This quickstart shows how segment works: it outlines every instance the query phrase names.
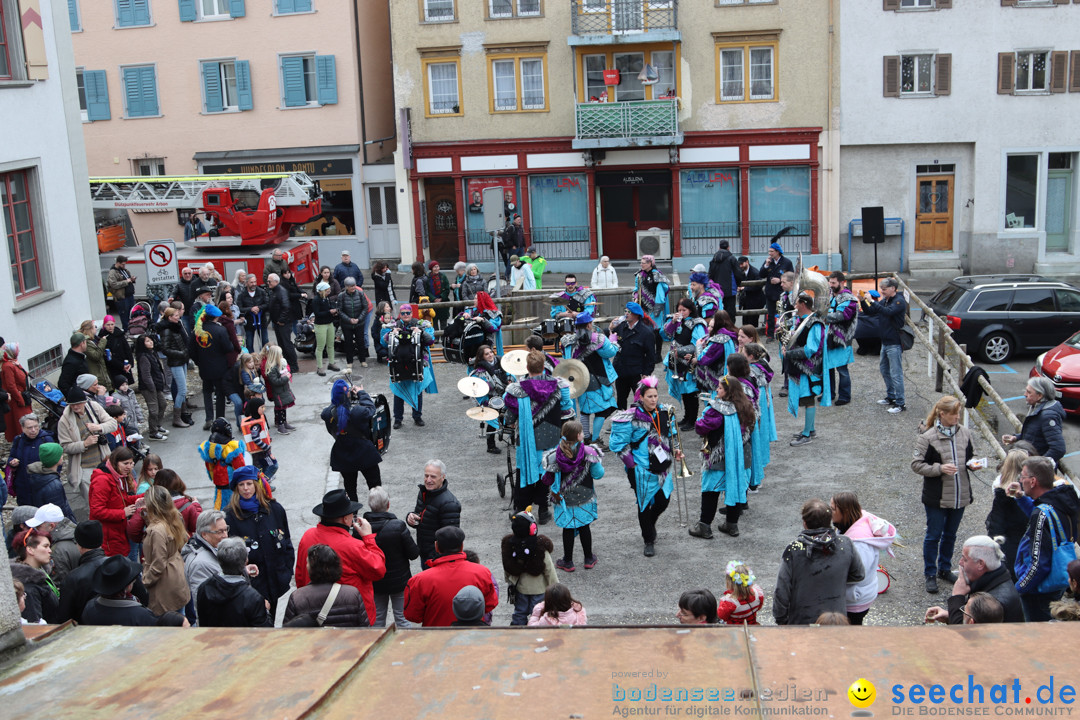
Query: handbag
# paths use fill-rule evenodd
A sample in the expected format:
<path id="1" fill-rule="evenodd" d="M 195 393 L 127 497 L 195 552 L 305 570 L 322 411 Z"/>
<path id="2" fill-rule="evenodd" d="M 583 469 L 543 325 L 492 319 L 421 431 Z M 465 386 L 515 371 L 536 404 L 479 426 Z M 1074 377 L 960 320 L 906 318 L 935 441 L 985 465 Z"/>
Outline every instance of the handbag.
<path id="1" fill-rule="evenodd" d="M 899 337 L 902 351 L 908 351 L 913 347 L 915 339 L 915 334 L 913 329 L 906 324 L 900 328 Z"/>
<path id="2" fill-rule="evenodd" d="M 1075 543 L 1068 540 L 1055 509 L 1048 505 L 1041 505 L 1042 510 L 1050 521 L 1050 527 L 1052 550 L 1050 574 L 1035 588 L 1038 593 L 1050 593 L 1065 589 L 1069 586 L 1068 564 L 1076 559 L 1076 552 Z"/>
<path id="3" fill-rule="evenodd" d="M 323 626 L 336 600 L 341 589 L 341 584 L 334 582 L 329 593 L 316 618 L 318 626 Z"/>

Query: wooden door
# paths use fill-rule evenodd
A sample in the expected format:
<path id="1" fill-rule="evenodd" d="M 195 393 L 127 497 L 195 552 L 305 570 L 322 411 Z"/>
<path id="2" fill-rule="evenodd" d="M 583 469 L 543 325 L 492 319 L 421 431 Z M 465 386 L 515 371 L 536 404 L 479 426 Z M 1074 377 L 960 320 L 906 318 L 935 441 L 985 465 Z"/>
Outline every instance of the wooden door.
<path id="1" fill-rule="evenodd" d="M 451 266 L 459 259 L 457 206 L 454 185 L 450 183 L 434 183 L 430 182 L 425 183 L 427 218 L 429 233 L 429 258 L 436 260 L 443 266 Z"/>
<path id="2" fill-rule="evenodd" d="M 601 228 L 603 244 L 603 254 L 607 254 L 613 259 L 631 259 L 636 257 L 636 230 L 637 226 L 635 208 L 634 187 L 601 187 Z"/>
<path id="3" fill-rule="evenodd" d="M 918 176 L 918 207 L 916 219 L 915 252 L 951 252 L 953 248 L 953 221 L 954 175 Z"/>

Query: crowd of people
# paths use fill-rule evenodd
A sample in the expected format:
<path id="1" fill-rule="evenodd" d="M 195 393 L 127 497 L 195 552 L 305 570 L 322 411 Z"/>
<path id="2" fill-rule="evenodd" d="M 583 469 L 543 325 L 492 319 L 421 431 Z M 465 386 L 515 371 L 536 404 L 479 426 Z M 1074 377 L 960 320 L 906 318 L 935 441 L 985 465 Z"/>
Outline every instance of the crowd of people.
<path id="1" fill-rule="evenodd" d="M 17 500 L 7 547 L 24 622 L 271 627 L 280 613 L 284 626 L 384 626 L 391 618 L 399 627 L 488 625 L 503 592 L 515 625 L 584 625 L 587 611 L 557 576 L 576 571 L 575 548 L 586 572 L 600 563 L 595 530 L 601 514 L 595 482 L 620 467 L 635 501 L 644 557 L 657 557 L 657 523 L 676 493 L 676 471 L 689 461 L 700 475 L 700 514 L 687 533 L 703 541 L 721 534 L 735 537 L 766 477 L 777 436 L 772 380 L 777 376 L 788 412 L 805 423 L 788 444 L 796 448 L 816 441 L 816 410 L 850 403 L 852 343 L 858 318 L 878 316 L 885 409 L 894 416 L 906 410 L 899 334 L 907 307 L 894 281 L 884 280 L 880 297 L 854 297 L 840 271 L 830 274 L 819 293 L 794 292 L 793 268 L 776 242 L 759 272 L 722 244 L 711 264 L 693 271 L 685 288 L 675 287 L 648 255 L 643 257 L 625 313 L 602 326 L 595 295 L 571 273 L 552 300 L 551 319 L 570 331 L 530 337 L 522 365 L 511 372 L 503 364 L 502 317 L 475 265 L 459 263 L 449 279 L 436 262 L 414 265 L 409 303 L 398 303 L 387 265 L 373 267 L 374 303 L 363 290 L 364 276 L 345 251 L 337 267 L 323 266 L 309 293 L 299 287 L 279 250 L 266 261 L 263 278 L 240 272 L 227 284 L 210 265 L 187 269 L 142 328 L 131 315 L 86 322 L 71 335 L 57 385 L 61 409 L 52 435 L 19 389 L 27 384 L 16 343 L 0 343 L 7 438 L 13 444 L 5 467 L 8 487 Z M 1065 450 L 1054 384 L 1038 376 L 1027 384 L 1029 412 L 1019 435 L 1001 438 L 1011 449 L 994 484 L 988 533 L 965 539 L 954 573 L 955 539 L 965 510 L 974 500 L 969 471 L 980 466 L 956 397 L 937 400 L 914 440 L 911 470 L 923 480 L 925 591 L 936 595 L 941 580 L 952 586 L 946 606 L 927 609 L 926 622 L 1011 622 L 1080 618 L 1076 607 L 1080 562 L 1070 557 L 1080 510 L 1077 493 L 1055 470 Z M 330 466 L 343 480 L 311 510 L 320 521 L 295 541 L 272 482 L 278 468 L 266 405 L 273 403 L 273 434 L 289 434 L 300 320 L 313 324 L 317 374 L 337 371 L 338 333 L 347 364 L 367 367 L 369 330 L 376 359 L 389 365 L 393 428 L 402 428 L 405 404 L 422 428 L 423 395 L 438 393 L 429 351 L 440 329 L 450 347 L 458 321 L 478 327 L 481 344 L 468 346 L 466 372 L 486 387 L 477 399 L 489 451 L 500 453 L 497 437 L 513 447 L 512 515 L 500 548 L 501 578 L 466 547 L 460 503 L 450 489 L 444 462 L 427 460 L 413 507 L 399 519 L 382 484 L 375 400 L 347 372 L 335 379 L 321 419 L 330 438 Z M 782 554 L 771 607 L 776 624 L 863 624 L 878 594 L 877 561 L 898 539 L 895 526 L 863 508 L 855 492 L 802 504 L 802 529 Z M 767 597 L 747 561 L 728 562 L 719 598 L 705 587 L 681 594 L 675 619 L 683 623 L 756 624 Z M 207 439 L 197 447 L 215 494 L 204 508 L 156 450 L 168 447 L 169 427 L 190 428 L 199 401 L 187 392 L 191 371 L 199 373 Z M 766 281 L 761 299 L 765 322 L 735 325 L 739 285 L 756 274 Z M 544 264 L 533 246 L 529 262 L 507 257 L 525 287 L 539 287 Z M 576 393 L 556 367 L 569 360 L 587 369 L 587 383 Z M 617 287 L 618 280 L 605 257 L 591 277 L 598 288 Z M 458 315 L 419 304 L 452 299 L 472 303 Z M 539 529 L 552 522 L 561 530 L 561 547 Z M 367 513 L 357 491 L 361 474 L 367 484 Z M 118 260 L 115 295 L 127 286 Z M 660 402 L 664 388 L 675 404 Z"/>

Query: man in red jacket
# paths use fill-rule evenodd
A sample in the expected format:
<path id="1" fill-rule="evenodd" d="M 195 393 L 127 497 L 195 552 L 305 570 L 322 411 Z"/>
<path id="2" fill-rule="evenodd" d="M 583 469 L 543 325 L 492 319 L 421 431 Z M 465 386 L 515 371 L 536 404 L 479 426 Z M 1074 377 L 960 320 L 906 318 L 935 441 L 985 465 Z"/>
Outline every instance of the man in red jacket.
<path id="1" fill-rule="evenodd" d="M 425 627 L 450 627 L 456 619 L 453 609 L 453 601 L 459 590 L 468 585 L 476 586 L 483 594 L 485 599 L 485 612 L 492 611 L 498 604 L 498 595 L 493 584 L 491 571 L 482 565 L 467 561 L 463 551 L 464 533 L 458 526 L 446 526 L 435 532 L 436 557 L 429 562 L 428 569 L 410 579 L 405 589 L 405 618 L 411 622 L 420 623 Z"/>
<path id="2" fill-rule="evenodd" d="M 353 586 L 360 592 L 369 619 L 372 624 L 376 615 L 372 582 L 381 579 L 385 572 L 385 558 L 382 550 L 378 548 L 375 536 L 367 519 L 357 518 L 356 513 L 363 507 L 362 503 L 351 501 L 343 488 L 325 494 L 322 503 L 313 509 L 313 513 L 321 518 L 320 523 L 305 532 L 298 546 L 295 576 L 297 589 L 310 583 L 306 563 L 308 549 L 313 545 L 324 544 L 333 549 L 341 559 L 342 569 L 341 583 Z M 358 535 L 359 540 L 350 533 L 350 529 Z"/>

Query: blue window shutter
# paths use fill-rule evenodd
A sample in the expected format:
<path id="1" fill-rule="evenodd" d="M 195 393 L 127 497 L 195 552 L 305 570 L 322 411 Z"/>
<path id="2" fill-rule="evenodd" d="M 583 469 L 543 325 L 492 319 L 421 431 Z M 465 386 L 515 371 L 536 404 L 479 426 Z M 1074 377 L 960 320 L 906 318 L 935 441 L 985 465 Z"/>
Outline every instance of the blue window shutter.
<path id="1" fill-rule="evenodd" d="M 205 108 L 207 113 L 219 113 L 223 111 L 223 103 L 219 63 L 215 62 L 206 62 L 202 64 L 202 70 L 205 99 Z"/>
<path id="2" fill-rule="evenodd" d="M 238 105 L 239 110 L 244 111 L 253 109 L 253 96 L 250 75 L 250 70 L 249 61 L 236 61 L 235 65 Z"/>
<path id="3" fill-rule="evenodd" d="M 334 55 L 316 55 L 317 91 L 319 105 L 337 104 L 336 67 Z"/>
<path id="4" fill-rule="evenodd" d="M 133 6 L 134 0 L 115 0 L 116 18 L 116 24 L 120 27 L 127 27 L 135 25 Z"/>
<path id="5" fill-rule="evenodd" d="M 192 22 L 197 19 L 196 0 L 179 0 L 179 14 L 181 22 Z"/>
<path id="6" fill-rule="evenodd" d="M 281 59 L 281 65 L 284 93 L 284 103 L 286 107 L 298 107 L 307 105 L 307 101 L 303 68 L 303 58 L 297 57 L 287 57 Z"/>
<path id="7" fill-rule="evenodd" d="M 143 103 L 147 116 L 154 116 L 160 114 L 156 86 L 156 72 L 154 67 L 145 67 L 140 69 L 140 83 Z"/>
<path id="8" fill-rule="evenodd" d="M 79 19 L 78 4 L 78 0 L 68 0 L 68 6 L 70 27 L 71 31 L 77 31 L 81 30 Z"/>
<path id="9" fill-rule="evenodd" d="M 276 12 L 279 14 L 284 14 L 296 12 L 295 7 L 295 0 L 276 0 Z"/>
<path id="10" fill-rule="evenodd" d="M 144 114 L 139 89 L 139 68 L 124 68 L 122 75 L 128 117 L 138 117 Z"/>
<path id="11" fill-rule="evenodd" d="M 230 16 L 234 18 L 244 17 L 246 13 L 245 8 L 245 0 L 230 0 L 229 6 Z"/>
<path id="12" fill-rule="evenodd" d="M 149 0 L 132 0 L 132 5 L 134 20 L 133 25 L 150 25 L 150 15 Z"/>
<path id="13" fill-rule="evenodd" d="M 87 103 L 87 116 L 89 121 L 107 120 L 111 119 L 111 115 L 108 92 L 106 72 L 102 69 L 92 71 L 83 71 L 84 84 Z"/>
<path id="14" fill-rule="evenodd" d="M 312 9 L 312 0 L 293 0 L 293 12 L 310 12 Z"/>

